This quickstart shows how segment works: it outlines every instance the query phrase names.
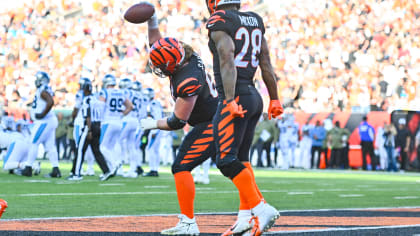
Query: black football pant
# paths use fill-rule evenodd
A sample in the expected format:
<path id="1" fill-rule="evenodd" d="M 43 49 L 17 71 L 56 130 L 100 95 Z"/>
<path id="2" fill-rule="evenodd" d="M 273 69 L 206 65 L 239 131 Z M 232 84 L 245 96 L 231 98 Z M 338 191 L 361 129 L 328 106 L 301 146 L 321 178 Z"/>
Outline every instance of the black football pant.
<path id="1" fill-rule="evenodd" d="M 191 131 L 185 136 L 180 146 L 174 162 L 172 166 L 172 173 L 175 174 L 179 172 L 186 171 L 190 171 L 202 163 L 210 157 L 214 159 L 216 154 L 214 141 L 213 134 L 213 126 L 211 122 L 205 122 L 195 125 Z"/>
<path id="2" fill-rule="evenodd" d="M 249 162 L 250 147 L 252 142 L 256 125 L 261 115 L 263 107 L 263 104 L 261 96 L 253 85 L 241 84 L 237 84 L 236 93 L 238 96 L 234 99 L 238 99 L 237 103 L 243 107 L 246 111 L 244 118 L 237 117 L 233 118 L 226 107 L 226 102 L 222 100 L 219 100 L 217 111 L 213 119 L 213 127 L 216 146 L 216 163 L 218 167 L 224 175 L 232 179 L 246 167 L 240 162 Z"/>
<path id="3" fill-rule="evenodd" d="M 316 164 L 316 168 L 320 169 L 320 162 L 322 150 L 322 147 L 320 146 L 312 146 L 311 149 L 311 168 L 313 168 L 315 159 L 315 153 L 318 153 L 318 159 Z"/>
<path id="4" fill-rule="evenodd" d="M 88 140 L 87 138 L 88 132 L 88 127 L 86 126 L 82 129 L 82 133 L 79 141 L 77 153 L 76 157 L 73 161 L 73 166 L 71 172 L 75 175 L 80 175 L 86 151 L 89 145 L 90 145 L 94 156 L 96 161 L 103 172 L 106 173 L 110 171 L 107 165 L 103 155 L 100 150 L 99 145 L 100 147 L 100 126 L 101 128 L 100 122 L 92 122 L 92 139 Z"/>

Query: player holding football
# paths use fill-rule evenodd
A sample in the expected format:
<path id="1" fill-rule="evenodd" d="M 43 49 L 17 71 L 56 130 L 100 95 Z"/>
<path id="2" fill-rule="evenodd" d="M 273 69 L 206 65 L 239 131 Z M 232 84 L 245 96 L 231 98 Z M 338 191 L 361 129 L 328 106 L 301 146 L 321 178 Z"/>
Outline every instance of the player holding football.
<path id="1" fill-rule="evenodd" d="M 193 127 L 183 140 L 178 153 L 172 166 L 172 172 L 174 176 L 178 199 L 181 212 L 179 223 L 175 227 L 164 230 L 160 234 L 169 235 L 199 235 L 199 230 L 194 215 L 194 209 L 195 187 L 193 178 L 191 174 L 192 169 L 210 157 L 215 157 L 215 151 L 212 125 L 211 121 L 216 110 L 217 104 L 217 92 L 214 88 L 214 86 L 206 75 L 204 65 L 199 56 L 195 53 L 191 47 L 173 38 L 162 38 L 158 26 L 156 14 L 148 22 L 148 30 L 150 49 L 150 62 L 154 73 L 162 77 L 169 77 L 172 94 L 175 104 L 174 111 L 171 116 L 158 120 L 152 119 L 141 119 L 141 127 L 144 129 L 150 129 L 173 130 L 182 129 L 187 123 Z"/>
<path id="2" fill-rule="evenodd" d="M 211 15 L 206 25 L 209 36 L 209 47 L 213 55 L 214 74 L 219 95 L 219 104 L 213 122 L 214 135 L 217 153 L 216 162 L 218 167 L 224 175 L 232 180 L 239 192 L 240 202 L 238 218 L 235 224 L 223 234 L 225 235 L 240 234 L 244 232 L 254 235 L 260 235 L 274 224 L 279 215 L 276 209 L 265 202 L 256 184 L 252 168 L 249 162 L 249 151 L 257 122 L 262 113 L 263 105 L 262 99 L 253 83 L 253 78 L 258 66 L 262 72 L 263 80 L 268 90 L 271 101 L 268 110 L 269 118 L 281 115 L 283 110 L 278 98 L 275 77 L 270 60 L 268 46 L 264 34 L 265 30 L 262 18 L 254 12 L 239 12 L 241 0 L 207 0 L 206 4 Z"/>

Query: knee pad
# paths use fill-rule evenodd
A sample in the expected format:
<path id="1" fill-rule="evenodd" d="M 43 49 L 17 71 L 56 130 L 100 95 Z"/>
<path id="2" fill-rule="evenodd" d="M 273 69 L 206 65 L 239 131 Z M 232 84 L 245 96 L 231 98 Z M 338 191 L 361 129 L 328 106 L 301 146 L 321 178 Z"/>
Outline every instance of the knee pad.
<path id="1" fill-rule="evenodd" d="M 217 166 L 220 170 L 223 175 L 231 179 L 232 179 L 237 175 L 244 169 L 247 168 L 237 159 L 236 159 L 231 162 L 227 164 L 219 163 L 217 163 Z"/>

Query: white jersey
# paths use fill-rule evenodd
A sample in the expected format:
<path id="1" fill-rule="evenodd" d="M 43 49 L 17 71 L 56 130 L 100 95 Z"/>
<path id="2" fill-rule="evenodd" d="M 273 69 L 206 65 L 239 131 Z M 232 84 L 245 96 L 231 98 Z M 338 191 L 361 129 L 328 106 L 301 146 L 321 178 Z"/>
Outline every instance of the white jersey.
<path id="1" fill-rule="evenodd" d="M 163 116 L 163 109 L 161 103 L 157 100 L 153 100 L 149 102 L 148 107 L 149 114 L 153 119 L 157 120 L 162 118 Z"/>
<path id="2" fill-rule="evenodd" d="M 125 89 L 124 92 L 126 96 L 131 102 L 133 104 L 133 108 L 129 113 L 127 116 L 127 117 L 136 118 L 136 119 L 140 117 L 140 111 L 145 108 L 142 108 L 145 106 L 144 101 L 143 94 L 137 91 L 136 91 L 129 89 Z"/>
<path id="3" fill-rule="evenodd" d="M 121 119 L 122 115 L 122 111 L 123 112 L 125 108 L 124 103 L 127 98 L 123 90 L 111 88 L 112 89 L 104 89 L 100 92 L 100 96 L 104 98 L 105 98 L 105 103 L 104 120 L 110 120 Z"/>
<path id="4" fill-rule="evenodd" d="M 76 93 L 75 98 L 75 108 L 79 110 L 76 116 L 74 123 L 77 124 L 81 124 L 83 121 L 82 113 L 80 112 L 80 108 L 81 109 L 84 96 L 84 94 L 82 90 L 80 90 Z"/>
<path id="5" fill-rule="evenodd" d="M 36 121 L 39 120 L 44 120 L 49 119 L 54 116 L 51 110 L 49 111 L 45 117 L 41 119 L 37 119 L 35 118 L 35 114 L 37 114 L 42 113 L 45 109 L 47 104 L 45 100 L 41 98 L 41 94 L 44 90 L 52 96 L 54 96 L 54 94 L 51 88 L 47 85 L 42 85 L 36 91 L 34 99 L 32 103 L 31 116 L 32 120 Z"/>
<path id="6" fill-rule="evenodd" d="M 141 119 L 147 118 L 148 111 L 148 107 L 149 103 L 148 99 L 143 93 L 139 92 L 138 93 L 140 94 L 142 101 L 142 106 L 139 108 L 138 113 L 138 118 Z"/>

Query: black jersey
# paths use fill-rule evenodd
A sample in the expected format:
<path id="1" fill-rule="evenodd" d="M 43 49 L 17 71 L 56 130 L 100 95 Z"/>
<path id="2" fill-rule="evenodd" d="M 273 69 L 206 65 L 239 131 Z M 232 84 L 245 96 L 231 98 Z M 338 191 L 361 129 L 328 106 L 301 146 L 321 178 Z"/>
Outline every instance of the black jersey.
<path id="1" fill-rule="evenodd" d="M 194 53 L 191 57 L 188 63 L 176 71 L 174 75 L 170 77 L 171 85 L 171 92 L 174 99 L 181 97 L 189 97 L 198 95 L 195 105 L 188 121 L 191 126 L 204 122 L 211 121 L 217 108 L 217 92 L 214 88 L 214 86 L 211 81 L 206 75 L 204 64 L 199 56 Z"/>
<path id="2" fill-rule="evenodd" d="M 253 78 L 259 64 L 259 55 L 261 51 L 262 39 L 265 32 L 265 29 L 262 18 L 257 14 L 253 12 L 242 12 L 235 10 L 219 10 L 212 14 L 206 25 L 209 35 L 209 47 L 213 55 L 213 60 L 214 74 L 218 91 L 219 93 L 223 94 L 223 91 L 221 78 L 219 56 L 215 44 L 210 37 L 211 31 L 223 31 L 229 35 L 233 39 L 235 48 L 234 53 L 235 58 L 234 58 L 237 71 L 237 84 L 244 83 L 249 84 L 253 83 Z"/>

